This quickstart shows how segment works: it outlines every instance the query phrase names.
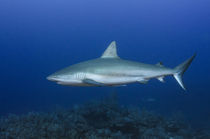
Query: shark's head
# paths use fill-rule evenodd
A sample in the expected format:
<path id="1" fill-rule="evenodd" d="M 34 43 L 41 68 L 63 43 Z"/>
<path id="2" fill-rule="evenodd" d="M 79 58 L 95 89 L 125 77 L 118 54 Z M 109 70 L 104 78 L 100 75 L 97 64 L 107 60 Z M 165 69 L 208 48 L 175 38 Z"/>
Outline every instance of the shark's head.
<path id="1" fill-rule="evenodd" d="M 105 85 L 103 83 L 95 81 L 100 78 L 99 77 L 98 74 L 95 74 L 94 71 L 101 71 L 101 67 L 100 66 L 98 70 L 97 68 L 99 67 L 95 67 L 92 65 L 97 65 L 98 62 L 102 60 L 103 62 L 105 58 L 106 59 L 118 59 L 119 57 L 117 54 L 116 43 L 114 40 L 107 48 L 104 52 L 100 58 L 95 59 L 78 63 L 70 66 L 59 71 L 47 77 L 48 80 L 56 82 L 59 84 L 64 85 L 83 86 L 101 86 Z M 102 62 L 101 66 L 103 64 Z M 91 64 L 90 62 L 91 60 Z"/>
<path id="2" fill-rule="evenodd" d="M 80 76 L 82 75 L 78 76 L 80 74 L 77 72 L 70 72 L 72 71 L 68 72 L 64 72 L 63 70 L 61 71 L 59 71 L 53 74 L 48 76 L 47 79 L 48 80 L 56 82 L 57 84 L 66 85 L 78 85 L 82 83 L 81 77 Z"/>

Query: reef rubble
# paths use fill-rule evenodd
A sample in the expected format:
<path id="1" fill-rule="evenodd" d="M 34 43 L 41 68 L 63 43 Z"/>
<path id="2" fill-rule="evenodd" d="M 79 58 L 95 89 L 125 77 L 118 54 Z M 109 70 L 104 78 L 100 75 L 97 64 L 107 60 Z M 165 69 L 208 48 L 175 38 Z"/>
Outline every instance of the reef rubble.
<path id="1" fill-rule="evenodd" d="M 52 112 L 31 112 L 25 115 L 9 115 L 8 117 L 0 119 L 0 139 L 206 139 L 210 138 L 209 134 L 205 132 L 197 131 L 193 130 L 190 126 L 179 120 L 175 119 L 168 119 L 161 116 L 145 110 L 141 110 L 137 108 L 119 106 L 116 96 L 112 96 L 105 99 L 98 101 L 91 102 L 81 105 L 77 105 L 70 109 L 58 109 Z"/>

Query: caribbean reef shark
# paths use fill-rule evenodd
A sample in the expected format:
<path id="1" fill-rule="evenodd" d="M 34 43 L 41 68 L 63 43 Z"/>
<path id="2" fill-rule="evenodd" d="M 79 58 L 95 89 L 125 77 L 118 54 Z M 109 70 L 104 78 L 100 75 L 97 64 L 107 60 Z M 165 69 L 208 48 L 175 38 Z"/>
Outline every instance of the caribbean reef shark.
<path id="1" fill-rule="evenodd" d="M 163 78 L 166 76 L 172 75 L 177 81 L 181 87 L 185 90 L 185 87 L 182 81 L 182 76 L 187 69 L 191 63 L 195 56 L 195 54 L 190 58 L 181 64 L 174 68 L 168 68 L 159 63 L 155 65 L 145 64 L 143 63 L 126 60 L 120 58 L 117 53 L 116 43 L 117 42 L 113 41 L 104 52 L 101 57 L 91 60 L 86 61 L 76 64 L 72 65 L 57 72 L 47 77 L 48 80 L 57 82 L 57 83 L 62 85 L 83 86 L 116 86 L 125 85 L 129 83 L 139 82 L 140 83 L 147 83 L 151 79 L 155 78 L 162 82 L 164 82 Z"/>

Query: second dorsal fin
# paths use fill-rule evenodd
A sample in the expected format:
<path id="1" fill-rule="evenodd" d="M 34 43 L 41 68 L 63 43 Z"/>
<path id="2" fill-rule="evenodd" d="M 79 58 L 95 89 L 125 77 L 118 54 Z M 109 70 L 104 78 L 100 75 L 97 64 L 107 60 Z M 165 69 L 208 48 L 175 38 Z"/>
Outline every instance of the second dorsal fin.
<path id="1" fill-rule="evenodd" d="M 113 41 L 111 43 L 104 52 L 101 57 L 102 58 L 119 58 L 118 54 L 117 53 L 116 43 L 117 42 Z"/>
<path id="2" fill-rule="evenodd" d="M 155 65 L 162 67 L 163 67 L 163 63 L 161 62 L 160 62 Z"/>

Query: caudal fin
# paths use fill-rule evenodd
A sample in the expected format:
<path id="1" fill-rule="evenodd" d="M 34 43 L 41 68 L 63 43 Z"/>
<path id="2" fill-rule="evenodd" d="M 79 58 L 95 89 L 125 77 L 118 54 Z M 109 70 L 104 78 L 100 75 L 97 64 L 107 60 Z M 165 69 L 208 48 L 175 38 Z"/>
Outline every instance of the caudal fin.
<path id="1" fill-rule="evenodd" d="M 173 75 L 174 77 L 182 88 L 185 90 L 186 90 L 186 89 L 183 83 L 182 78 L 182 77 L 184 73 L 190 65 L 194 58 L 195 58 L 196 54 L 193 55 L 193 56 L 181 64 L 176 67 L 175 67 L 174 71 L 175 69 L 175 73 Z"/>

